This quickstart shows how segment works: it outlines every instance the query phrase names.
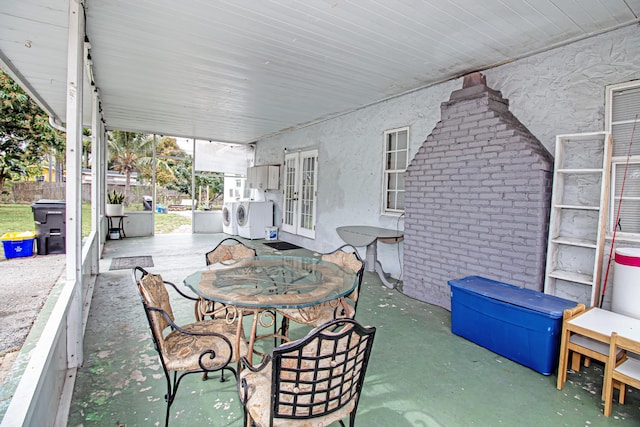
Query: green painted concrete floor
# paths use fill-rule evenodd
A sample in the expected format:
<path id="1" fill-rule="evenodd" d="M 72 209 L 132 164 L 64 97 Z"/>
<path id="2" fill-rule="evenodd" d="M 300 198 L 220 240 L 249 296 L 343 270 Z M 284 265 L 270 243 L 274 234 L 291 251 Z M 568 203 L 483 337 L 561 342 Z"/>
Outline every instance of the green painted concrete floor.
<path id="1" fill-rule="evenodd" d="M 416 426 L 640 426 L 640 392 L 630 388 L 625 406 L 614 404 L 612 417 L 603 417 L 601 397 L 602 367 L 596 362 L 579 373 L 569 373 L 567 383 L 562 391 L 556 389 L 556 375 L 544 376 L 450 333 L 450 312 L 441 308 L 417 301 L 383 286 L 376 275 L 366 272 L 356 318 L 362 323 L 378 328 L 356 421 L 356 425 L 393 427 Z M 78 372 L 69 417 L 69 426 L 156 426 L 164 423 L 166 385 L 150 336 L 144 312 L 131 280 L 130 270 L 108 271 L 112 257 L 152 255 L 155 266 L 148 269 L 178 284 L 189 274 L 204 267 L 204 254 L 226 235 L 163 235 L 150 238 L 134 238 L 107 242 L 94 292 L 85 338 L 85 364 Z M 171 426 L 242 426 L 242 412 L 234 379 L 221 384 L 216 377 L 203 382 L 197 374 L 184 379 L 172 408 Z M 179 323 L 192 322 L 193 305 L 174 301 L 174 310 Z M 261 253 L 277 252 L 256 240 L 247 242 Z M 311 255 L 306 249 L 280 252 L 285 255 Z M 291 334 L 301 336 L 308 330 L 298 326 Z"/>

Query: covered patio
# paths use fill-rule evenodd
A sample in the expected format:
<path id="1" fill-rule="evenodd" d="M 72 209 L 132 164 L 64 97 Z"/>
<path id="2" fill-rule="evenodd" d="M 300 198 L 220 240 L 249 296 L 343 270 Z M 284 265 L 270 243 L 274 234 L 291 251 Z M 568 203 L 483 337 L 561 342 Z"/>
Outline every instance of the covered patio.
<path id="1" fill-rule="evenodd" d="M 48 303 L 35 340 L 26 344 L 0 411 L 3 425 L 150 425 L 162 420 L 164 390 L 141 310 L 126 270 L 109 271 L 112 257 L 152 255 L 156 271 L 177 283 L 204 263 L 203 254 L 223 236 L 211 234 L 146 237 L 107 242 L 106 191 L 108 131 L 119 130 L 169 136 L 250 146 L 252 165 L 290 167 L 311 163 L 315 174 L 306 200 L 281 185 L 264 192 L 274 207 L 274 224 L 289 226 L 279 238 L 320 254 L 340 245 L 338 226 L 363 225 L 405 231 L 403 243 L 382 248 L 378 256 L 395 280 L 404 279 L 404 293 L 382 286 L 375 275 L 367 272 L 357 320 L 380 328 L 357 420 L 364 425 L 606 425 L 638 423 L 638 398 L 630 392 L 627 404 L 614 416 L 605 420 L 599 398 L 602 372 L 598 364 L 571 379 L 562 393 L 555 389 L 555 376 L 544 377 L 451 334 L 449 311 L 407 297 L 433 302 L 431 296 L 447 297 L 444 280 L 430 280 L 431 272 L 465 274 L 494 271 L 541 289 L 543 284 L 516 262 L 497 266 L 467 257 L 465 244 L 478 242 L 477 233 L 504 240 L 494 229 L 483 230 L 465 211 L 445 212 L 429 231 L 410 214 L 425 213 L 421 203 L 450 205 L 449 194 L 459 195 L 462 203 L 477 192 L 444 190 L 444 196 L 430 201 L 422 171 L 411 191 L 418 196 L 405 207 L 404 192 L 404 175 L 413 159 L 463 170 L 474 165 L 478 151 L 489 149 L 483 164 L 499 174 L 504 166 L 521 173 L 518 153 L 501 158 L 483 129 L 499 122 L 467 108 L 462 112 L 478 125 L 471 137 L 453 125 L 444 130 L 471 140 L 471 154 L 446 161 L 425 155 L 428 135 L 441 121 L 440 107 L 463 85 L 462 76 L 483 71 L 492 92 L 504 93 L 504 102 L 538 142 L 540 151 L 553 152 L 556 135 L 609 130 L 603 93 L 613 84 L 636 85 L 640 75 L 639 0 L 479 2 L 473 0 L 364 2 L 149 1 L 35 0 L 7 3 L 0 12 L 0 65 L 50 117 L 51 125 L 66 131 L 66 273 Z M 238 425 L 241 415 L 234 384 L 188 379 L 175 404 L 175 414 L 186 424 Z M 83 240 L 81 233 L 82 136 L 91 128 L 92 233 Z M 440 227 L 456 230 L 447 253 L 431 239 Z M 546 222 L 540 221 L 534 254 L 543 260 Z M 425 271 L 411 271 L 403 255 L 428 257 L 434 264 L 418 261 Z M 491 197 L 522 193 L 517 182 L 491 190 Z M 497 199 L 500 223 L 519 215 Z M 405 146 L 397 151 L 386 149 L 386 139 L 403 137 Z M 532 245 L 510 241 L 501 250 L 510 254 Z M 400 152 L 407 160 L 397 171 L 387 163 Z M 295 201 L 295 220 L 286 223 L 287 203 Z M 184 306 L 179 316 L 190 316 L 192 308 Z M 482 183 L 482 174 L 464 180 Z M 449 260 L 461 262 L 448 271 Z"/>
<path id="2" fill-rule="evenodd" d="M 556 390 L 556 375 L 545 376 L 450 333 L 450 312 L 442 308 L 415 300 L 383 285 L 376 274 L 366 271 L 356 319 L 364 324 L 377 326 L 378 331 L 356 420 L 359 426 L 505 426 L 528 425 L 583 426 L 636 425 L 640 419 L 640 397 L 632 389 L 624 406 L 614 405 L 614 412 L 610 418 L 603 417 L 601 397 L 603 366 L 595 362 L 580 373 L 570 373 L 563 391 Z M 151 255 L 154 265 L 150 270 L 179 285 L 188 274 L 205 267 L 204 254 L 226 235 L 166 235 L 107 242 L 100 265 L 102 273 L 98 276 L 85 336 L 85 363 L 78 371 L 69 414 L 69 427 L 123 425 L 130 427 L 163 424 L 166 388 L 141 304 L 131 281 L 130 270 L 108 271 L 114 257 Z M 235 381 L 220 383 L 216 376 L 204 382 L 197 375 L 184 381 L 172 408 L 172 425 L 242 426 L 242 412 Z M 189 303 L 175 307 L 176 317 L 183 322 L 193 321 L 193 305 Z M 245 241 L 261 254 L 276 253 L 261 240 Z M 318 255 L 304 248 L 279 252 L 284 255 Z M 297 327 L 291 335 L 301 337 L 309 328 Z"/>

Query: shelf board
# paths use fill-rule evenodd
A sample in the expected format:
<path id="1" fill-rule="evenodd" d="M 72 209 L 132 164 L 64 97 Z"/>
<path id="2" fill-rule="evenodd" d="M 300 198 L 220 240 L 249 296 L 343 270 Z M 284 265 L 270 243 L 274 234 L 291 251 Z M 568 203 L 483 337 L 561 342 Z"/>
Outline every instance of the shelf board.
<path id="1" fill-rule="evenodd" d="M 556 204 L 552 206 L 555 208 L 566 209 L 582 210 L 599 211 L 601 207 L 597 206 L 591 206 L 571 205 Z"/>
<path id="2" fill-rule="evenodd" d="M 586 285 L 593 285 L 593 276 L 587 274 L 568 271 L 562 270 L 553 270 L 549 275 L 550 277 L 561 280 L 569 282 L 580 283 Z"/>
<path id="3" fill-rule="evenodd" d="M 567 245 L 571 246 L 575 246 L 596 249 L 597 245 L 595 240 L 582 239 L 567 237 L 559 236 L 552 239 L 552 243 Z"/>
<path id="4" fill-rule="evenodd" d="M 601 174 L 604 170 L 600 168 L 583 168 L 585 169 L 579 168 L 581 169 L 575 168 L 562 168 L 564 169 L 559 169 L 555 172 L 569 174 L 585 174 L 596 173 Z"/>

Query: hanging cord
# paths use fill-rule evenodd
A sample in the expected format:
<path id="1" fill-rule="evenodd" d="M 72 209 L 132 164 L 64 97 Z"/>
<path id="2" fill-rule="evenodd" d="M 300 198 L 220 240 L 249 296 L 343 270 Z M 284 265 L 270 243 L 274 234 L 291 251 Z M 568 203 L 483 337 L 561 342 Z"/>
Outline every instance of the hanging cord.
<path id="1" fill-rule="evenodd" d="M 630 157 L 636 126 L 638 119 L 638 114 L 636 114 L 631 134 L 629 147 L 628 150 L 620 193 L 620 200 L 618 206 L 612 238 L 605 276 L 603 286 L 599 303 L 599 307 L 602 308 L 603 302 L 607 287 L 608 278 L 611 266 L 611 263 L 613 256 L 614 247 L 617 231 L 620 225 L 620 217 L 622 201 Z"/>

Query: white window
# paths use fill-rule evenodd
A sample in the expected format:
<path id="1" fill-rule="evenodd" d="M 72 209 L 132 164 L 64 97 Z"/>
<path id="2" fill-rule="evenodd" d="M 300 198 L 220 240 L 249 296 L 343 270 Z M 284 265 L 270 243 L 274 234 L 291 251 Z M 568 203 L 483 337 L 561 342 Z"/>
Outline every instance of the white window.
<path id="1" fill-rule="evenodd" d="M 640 81 L 634 81 L 607 87 L 605 128 L 612 134 L 611 194 L 607 232 L 611 236 L 615 227 L 617 227 L 616 236 L 623 238 L 640 239 L 640 233 Z"/>
<path id="2" fill-rule="evenodd" d="M 312 150 L 285 154 L 284 171 L 284 202 L 282 230 L 291 233 L 310 238 L 315 238 L 317 198 L 317 180 L 318 150 Z"/>
<path id="3" fill-rule="evenodd" d="M 384 172 L 383 195 L 383 213 L 390 214 L 403 214 L 405 207 L 405 180 L 404 176 L 408 163 L 409 127 L 390 130 L 384 132 Z"/>

